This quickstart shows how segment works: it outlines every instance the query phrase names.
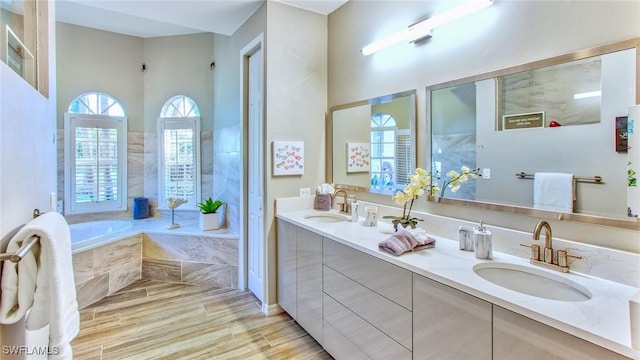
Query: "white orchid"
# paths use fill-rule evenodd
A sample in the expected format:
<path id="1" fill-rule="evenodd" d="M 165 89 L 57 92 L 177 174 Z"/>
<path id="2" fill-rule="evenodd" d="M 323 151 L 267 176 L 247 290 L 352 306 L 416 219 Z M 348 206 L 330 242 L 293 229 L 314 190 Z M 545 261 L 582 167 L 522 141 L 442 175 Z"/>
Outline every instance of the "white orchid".
<path id="1" fill-rule="evenodd" d="M 383 218 L 393 219 L 394 227 L 397 231 L 397 224 L 401 224 L 406 227 L 407 226 L 415 227 L 418 221 L 423 221 L 410 215 L 414 200 L 418 197 L 426 193 L 432 195 L 438 192 L 439 190 L 437 186 L 431 182 L 432 179 L 430 174 L 421 168 L 416 168 L 415 173 L 408 176 L 410 181 L 404 188 L 403 191 L 398 191 L 393 197 L 394 202 L 399 205 L 403 205 L 403 213 L 401 217 L 395 216 L 384 216 Z M 409 205 L 407 210 L 407 204 Z"/>
<path id="2" fill-rule="evenodd" d="M 462 184 L 468 182 L 472 178 L 477 178 L 479 174 L 479 169 L 472 170 L 466 166 L 462 166 L 460 172 L 455 170 L 451 170 L 446 173 L 446 176 L 450 178 L 450 180 L 443 183 L 443 188 L 449 188 L 453 193 L 457 192 L 460 188 Z"/>

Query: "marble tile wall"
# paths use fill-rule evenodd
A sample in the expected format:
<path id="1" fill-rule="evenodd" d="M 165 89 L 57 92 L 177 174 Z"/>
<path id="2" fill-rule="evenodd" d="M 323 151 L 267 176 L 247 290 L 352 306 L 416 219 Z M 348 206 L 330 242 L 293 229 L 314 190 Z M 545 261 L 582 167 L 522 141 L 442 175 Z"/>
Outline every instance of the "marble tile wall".
<path id="1" fill-rule="evenodd" d="M 143 246 L 142 261 L 142 278 L 162 281 L 214 286 L 222 288 L 236 288 L 238 281 L 238 238 L 222 238 L 174 235 L 150 234 L 144 233 L 142 237 Z"/>
<path id="2" fill-rule="evenodd" d="M 241 212 L 240 202 L 241 184 L 241 178 L 240 180 L 242 162 L 241 151 L 241 129 L 240 125 L 233 125 L 228 127 L 220 129 L 216 129 L 213 134 L 213 192 L 214 196 L 223 200 L 227 205 L 224 210 L 225 213 L 223 217 L 226 221 L 226 226 L 232 231 L 236 233 L 240 233 L 241 221 L 240 222 Z"/>
<path id="3" fill-rule="evenodd" d="M 111 294 L 141 278 L 142 258 L 142 235 L 136 235 L 115 242 L 77 253 L 73 255 L 73 264 L 78 306 L 82 308 L 99 300 Z"/>
<path id="4" fill-rule="evenodd" d="M 152 218 L 162 216 L 158 210 L 158 194 L 157 133 L 128 132 L 128 160 L 127 175 L 128 207 L 127 211 L 117 212 L 111 212 L 106 215 L 101 213 L 72 215 L 66 216 L 70 223 L 74 223 L 95 220 L 119 218 L 132 218 L 132 210 L 133 198 L 143 196 L 149 198 Z M 201 195 L 203 199 L 213 196 L 213 172 L 214 168 L 213 161 L 213 133 L 209 131 L 201 131 Z M 57 167 L 58 171 L 57 190 L 59 200 L 64 199 L 64 129 L 57 129 Z M 238 200 L 235 204 L 240 204 Z"/>

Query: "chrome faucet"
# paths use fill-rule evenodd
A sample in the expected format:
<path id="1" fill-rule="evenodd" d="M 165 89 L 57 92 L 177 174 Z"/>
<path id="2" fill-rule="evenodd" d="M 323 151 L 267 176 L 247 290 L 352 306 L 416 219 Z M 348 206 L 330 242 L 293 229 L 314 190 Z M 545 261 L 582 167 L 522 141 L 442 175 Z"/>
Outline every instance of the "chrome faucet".
<path id="1" fill-rule="evenodd" d="M 340 204 L 340 212 L 343 213 L 350 214 L 351 210 L 350 205 L 347 200 L 347 196 L 348 196 L 346 191 L 342 189 L 338 189 L 334 194 L 334 197 L 337 197 L 339 193 L 343 193 L 343 203 Z"/>
<path id="2" fill-rule="evenodd" d="M 567 257 L 571 257 L 580 259 L 583 257 L 575 255 L 568 254 L 566 250 L 558 250 L 554 260 L 554 252 L 552 244 L 552 232 L 550 224 L 546 221 L 542 220 L 537 223 L 533 232 L 533 240 L 536 241 L 540 240 L 540 234 L 544 228 L 545 234 L 545 242 L 543 252 L 540 254 L 540 245 L 535 245 L 521 244 L 519 245 L 531 248 L 530 262 L 534 265 L 536 265 L 563 272 L 568 272 L 569 269 L 567 261 Z"/>

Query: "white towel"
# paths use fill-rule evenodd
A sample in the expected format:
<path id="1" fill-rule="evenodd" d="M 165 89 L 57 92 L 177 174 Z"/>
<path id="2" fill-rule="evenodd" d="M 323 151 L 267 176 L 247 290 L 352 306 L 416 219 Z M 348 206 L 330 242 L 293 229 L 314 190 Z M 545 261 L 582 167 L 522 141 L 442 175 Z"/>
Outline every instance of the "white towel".
<path id="1" fill-rule="evenodd" d="M 534 175 L 533 208 L 570 213 L 573 213 L 573 203 L 575 199 L 574 177 L 573 174 L 566 173 L 536 172 Z"/>
<path id="2" fill-rule="evenodd" d="M 15 251 L 22 243 L 34 235 L 40 236 L 40 243 L 18 263 L 4 262 L 1 284 L 2 290 L 0 301 L 0 323 L 14 323 L 21 319 L 29 308 L 31 308 L 26 320 L 26 328 L 30 330 L 39 329 L 49 324 L 49 344 L 50 358 L 61 359 L 73 359 L 70 342 L 79 332 L 79 316 L 73 272 L 70 235 L 69 227 L 63 216 L 55 212 L 48 212 L 29 222 L 11 240 L 6 251 Z"/>

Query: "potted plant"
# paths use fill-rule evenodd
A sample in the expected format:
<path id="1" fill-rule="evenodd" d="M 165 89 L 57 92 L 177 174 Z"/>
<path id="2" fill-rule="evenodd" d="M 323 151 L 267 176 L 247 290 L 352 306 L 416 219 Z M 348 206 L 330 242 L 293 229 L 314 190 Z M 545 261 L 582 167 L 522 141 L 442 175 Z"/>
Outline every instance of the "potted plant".
<path id="1" fill-rule="evenodd" d="M 206 201 L 198 203 L 197 205 L 200 210 L 199 224 L 201 230 L 214 230 L 219 228 L 220 224 L 219 213 L 218 215 L 217 210 L 225 203 L 217 198 L 214 202 L 210 196 Z"/>

